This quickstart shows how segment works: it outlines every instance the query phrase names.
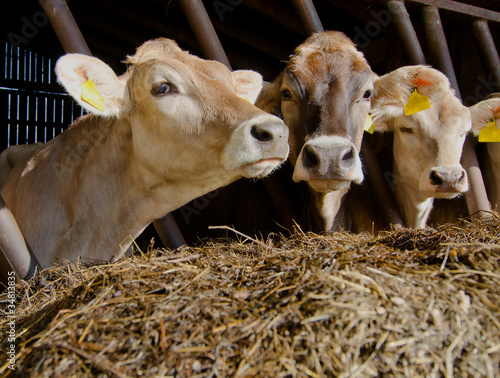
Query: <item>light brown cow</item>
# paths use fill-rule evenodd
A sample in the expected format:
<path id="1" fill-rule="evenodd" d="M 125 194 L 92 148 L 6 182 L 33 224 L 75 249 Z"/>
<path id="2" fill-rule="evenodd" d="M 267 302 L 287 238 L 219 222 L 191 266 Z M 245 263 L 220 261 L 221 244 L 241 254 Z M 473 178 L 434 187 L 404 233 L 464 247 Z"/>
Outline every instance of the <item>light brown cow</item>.
<path id="1" fill-rule="evenodd" d="M 500 211 L 500 94 L 493 94 L 486 99 L 469 108 L 471 113 L 472 121 L 472 128 L 476 137 L 482 129 L 489 128 L 498 128 L 494 134 L 493 137 L 496 142 L 487 142 L 486 148 L 488 157 L 488 160 L 483 168 L 483 173 L 488 194 L 489 199 L 493 210 Z"/>
<path id="2" fill-rule="evenodd" d="M 294 51 L 283 72 L 263 88 L 255 104 L 262 109 L 283 119 L 290 129 L 290 159 L 285 166 L 267 178 L 256 183 L 240 181 L 212 196 L 190 203 L 175 214 L 177 221 L 188 241 L 195 241 L 197 236 L 207 236 L 207 226 L 225 224 L 245 233 L 266 235 L 272 232 L 282 232 L 286 229 L 291 231 L 296 223 L 303 229 L 318 232 L 331 230 L 340 207 L 342 198 L 352 183 L 360 183 L 364 178 L 359 154 L 363 133 L 363 126 L 370 109 L 375 75 L 371 70 L 361 52 L 357 51 L 352 41 L 341 32 L 329 31 L 312 35 Z"/>
<path id="3" fill-rule="evenodd" d="M 372 109 L 372 114 L 376 131 L 389 131 L 394 134 L 393 149 L 394 160 L 393 171 L 395 194 L 402 215 L 407 226 L 416 227 L 425 226 L 435 198 L 454 198 L 468 189 L 467 174 L 460 164 L 460 159 L 465 138 L 471 127 L 470 111 L 456 98 L 448 80 L 441 72 L 426 66 L 406 66 L 398 69 L 379 78 L 375 83 L 375 92 Z M 430 107 L 407 116 L 405 109 L 411 98 L 426 102 L 425 97 L 418 97 L 419 95 L 428 97 Z"/>
<path id="4" fill-rule="evenodd" d="M 262 78 L 254 72 L 240 72 L 233 74 L 219 62 L 202 60 L 183 51 L 171 40 L 159 39 L 144 43 L 127 61 L 129 66 L 125 74 L 119 77 L 104 63 L 96 58 L 75 54 L 64 55 L 57 63 L 56 72 L 61 83 L 80 104 L 93 114 L 82 117 L 58 137 L 44 145 L 7 149 L 1 157 L 2 165 L 13 168 L 1 189 L 1 194 L 12 211 L 43 268 L 66 260 L 116 260 L 130 246 L 132 241 L 149 223 L 195 198 L 242 177 L 260 177 L 268 174 L 287 158 L 288 152 L 288 130 L 280 119 L 264 112 L 235 94 L 253 96 L 243 88 L 259 91 Z M 94 107 L 82 99 L 82 86 L 89 78 L 103 100 L 97 99 Z"/>

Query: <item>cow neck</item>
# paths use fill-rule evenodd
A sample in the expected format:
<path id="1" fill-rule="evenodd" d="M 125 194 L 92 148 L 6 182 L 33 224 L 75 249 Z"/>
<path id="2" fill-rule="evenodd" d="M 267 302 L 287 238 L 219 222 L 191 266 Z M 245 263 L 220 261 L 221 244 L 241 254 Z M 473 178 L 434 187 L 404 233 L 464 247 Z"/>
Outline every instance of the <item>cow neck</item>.
<path id="1" fill-rule="evenodd" d="M 80 151 L 80 160 L 73 166 L 60 168 L 59 176 L 66 186 L 65 192 L 72 196 L 67 201 L 68 222 L 70 226 L 67 235 L 69 240 L 80 233 L 79 219 L 93 219 L 93 236 L 83 248 L 88 250 L 105 251 L 119 255 L 128 248 L 132 241 L 151 221 L 148 216 L 151 211 L 150 203 L 138 184 L 137 169 L 134 164 L 130 122 L 125 118 L 105 118 L 86 115 L 65 132 L 64 139 L 65 149 L 71 148 L 76 152 Z M 100 229 L 112 227 L 113 231 L 108 234 L 117 235 L 116 240 L 102 239 Z M 108 260 L 110 256 L 94 256 L 99 259 Z M 83 145 L 88 145 L 88 149 L 80 150 Z"/>
<path id="2" fill-rule="evenodd" d="M 404 179 L 396 179 L 394 184 L 396 195 L 397 204 L 407 227 L 425 227 L 431 210 L 433 205 L 434 198 L 422 193 L 416 188 L 406 183 Z M 401 177 L 396 166 L 394 166 L 394 177 L 398 178 Z"/>
<path id="3" fill-rule="evenodd" d="M 305 230 L 309 230 L 315 232 L 320 232 L 332 229 L 334 219 L 340 207 L 342 197 L 345 191 L 339 192 L 319 193 L 311 189 L 306 183 L 302 181 L 298 183 L 293 182 L 292 177 L 294 168 L 288 159 L 280 169 L 262 180 L 266 190 L 276 208 L 277 220 L 279 224 L 290 230 L 294 229 L 296 225 Z"/>
<path id="4" fill-rule="evenodd" d="M 333 191 L 326 193 L 319 193 L 309 188 L 309 191 L 314 202 L 314 209 L 317 210 L 313 212 L 314 216 L 313 220 L 314 224 L 313 230 L 317 232 L 322 231 L 332 231 L 334 223 L 342 204 L 342 199 L 345 193 L 349 190 L 345 189 L 337 191 Z"/>

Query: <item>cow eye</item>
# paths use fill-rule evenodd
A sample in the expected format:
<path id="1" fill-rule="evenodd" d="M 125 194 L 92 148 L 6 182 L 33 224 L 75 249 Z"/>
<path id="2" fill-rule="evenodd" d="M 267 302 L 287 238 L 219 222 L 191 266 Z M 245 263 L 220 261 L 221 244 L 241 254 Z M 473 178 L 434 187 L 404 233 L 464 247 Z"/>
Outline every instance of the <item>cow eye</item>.
<path id="1" fill-rule="evenodd" d="M 363 95 L 363 99 L 370 99 L 372 96 L 372 91 L 370 90 L 366 90 Z"/>
<path id="2" fill-rule="evenodd" d="M 413 134 L 414 132 L 415 131 L 411 128 L 407 127 L 400 127 L 400 131 L 404 133 Z"/>
<path id="3" fill-rule="evenodd" d="M 281 92 L 281 96 L 282 100 L 289 100 L 293 97 L 292 96 L 291 92 L 287 89 L 286 89 Z"/>
<path id="4" fill-rule="evenodd" d="M 174 91 L 175 87 L 173 85 L 166 82 L 162 82 L 154 85 L 151 91 L 154 96 L 161 96 L 169 93 Z"/>

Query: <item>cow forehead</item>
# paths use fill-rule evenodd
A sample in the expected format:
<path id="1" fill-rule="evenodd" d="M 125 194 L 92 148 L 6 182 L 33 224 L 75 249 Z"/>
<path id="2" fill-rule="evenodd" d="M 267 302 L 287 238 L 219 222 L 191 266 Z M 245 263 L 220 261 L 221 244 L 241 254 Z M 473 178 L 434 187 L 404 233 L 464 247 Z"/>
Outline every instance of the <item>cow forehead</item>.
<path id="1" fill-rule="evenodd" d="M 355 45 L 346 35 L 341 32 L 335 31 L 327 31 L 322 33 L 315 33 L 296 49 L 290 59 L 287 65 L 287 70 L 301 77 L 302 80 L 311 79 L 311 83 L 318 82 L 329 82 L 333 78 L 345 77 L 349 74 L 354 75 L 367 70 L 372 72 L 362 53 L 356 49 Z"/>
<path id="2" fill-rule="evenodd" d="M 306 56 L 300 56 L 290 61 L 285 71 L 284 80 L 290 82 L 294 85 L 299 87 L 302 94 L 307 96 L 310 100 L 322 101 L 325 95 L 333 95 L 337 98 L 342 97 L 349 99 L 354 94 L 361 90 L 365 90 L 367 86 L 372 86 L 375 76 L 368 65 L 364 60 L 360 60 L 350 51 L 340 51 L 334 54 L 327 54 L 317 51 Z"/>
<path id="3" fill-rule="evenodd" d="M 138 48 L 135 55 L 127 57 L 126 63 L 132 64 L 132 70 L 141 67 L 162 66 L 172 68 L 185 73 L 189 73 L 200 79 L 216 80 L 224 83 L 232 87 L 233 81 L 230 70 L 220 62 L 200 59 L 186 51 L 181 50 L 174 41 L 163 38 L 159 38 L 145 43 Z"/>
<path id="4" fill-rule="evenodd" d="M 321 81 L 329 81 L 333 78 L 342 78 L 349 79 L 348 74 L 354 75 L 372 71 L 369 66 L 362 56 L 357 51 L 345 50 L 339 50 L 332 52 L 325 52 L 318 50 L 309 50 L 307 54 L 296 55 L 291 58 L 287 66 L 286 70 L 291 72 L 300 77 L 321 79 Z"/>
<path id="5" fill-rule="evenodd" d="M 431 105 L 431 109 L 418 113 L 414 115 L 424 133 L 437 139 L 446 137 L 447 134 L 454 133 L 461 133 L 469 131 L 471 128 L 471 122 L 470 113 L 466 107 L 462 105 L 460 101 L 455 96 L 451 95 L 445 97 L 438 102 Z"/>

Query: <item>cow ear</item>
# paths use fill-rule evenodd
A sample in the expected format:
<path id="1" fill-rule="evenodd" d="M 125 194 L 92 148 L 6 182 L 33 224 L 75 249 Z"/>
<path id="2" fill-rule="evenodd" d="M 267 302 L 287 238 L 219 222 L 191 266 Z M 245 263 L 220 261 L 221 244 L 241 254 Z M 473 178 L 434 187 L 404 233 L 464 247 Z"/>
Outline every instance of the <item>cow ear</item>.
<path id="1" fill-rule="evenodd" d="M 500 126 L 500 98 L 491 97 L 491 98 L 484 100 L 469 108 L 471 114 L 472 126 L 472 130 L 477 132 L 487 126 L 494 119 L 499 119 L 499 121 L 495 123 Z"/>
<path id="2" fill-rule="evenodd" d="M 376 132 L 384 132 L 389 130 L 388 125 L 388 118 L 386 114 L 384 113 L 374 113 L 372 109 L 371 117 L 371 121 L 373 125 L 373 130 Z"/>
<path id="3" fill-rule="evenodd" d="M 106 64 L 97 58 L 80 54 L 67 54 L 58 59 L 55 69 L 58 80 L 64 87 L 69 94 L 84 108 L 88 111 L 94 114 L 108 116 L 114 116 L 119 114 L 124 108 L 126 101 L 126 91 L 125 83 L 117 77 L 113 70 Z"/>
<path id="4" fill-rule="evenodd" d="M 263 82 L 262 76 L 258 73 L 254 71 L 248 70 L 237 70 L 232 72 L 236 93 L 240 97 L 247 100 L 251 103 L 254 104 L 262 88 Z"/>
<path id="5" fill-rule="evenodd" d="M 410 71 L 411 85 L 422 95 L 430 98 L 434 98 L 443 94 L 450 93 L 448 92 L 455 93 L 447 77 L 441 72 L 433 68 L 425 66 L 414 66 L 413 72 Z"/>

